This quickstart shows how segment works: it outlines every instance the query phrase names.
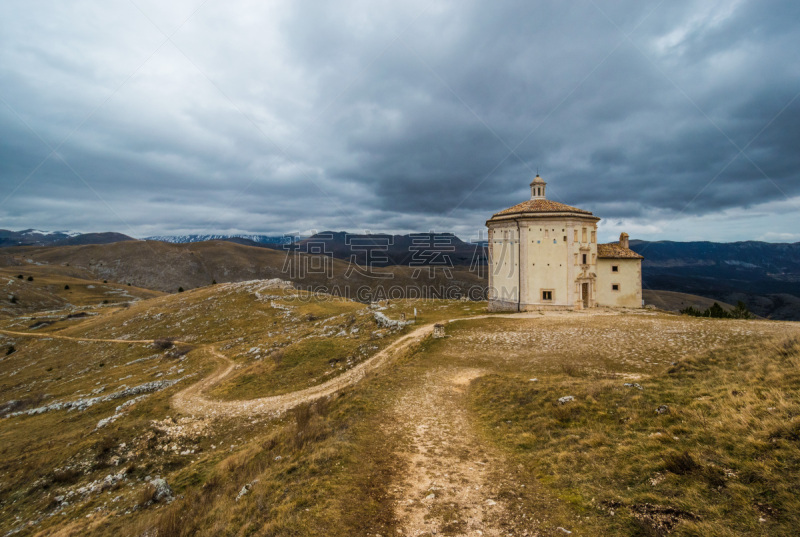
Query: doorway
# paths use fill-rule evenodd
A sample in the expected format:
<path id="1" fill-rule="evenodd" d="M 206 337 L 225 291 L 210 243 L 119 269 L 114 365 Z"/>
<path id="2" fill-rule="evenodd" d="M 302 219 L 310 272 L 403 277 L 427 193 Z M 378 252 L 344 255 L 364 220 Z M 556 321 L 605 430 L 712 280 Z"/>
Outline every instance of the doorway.
<path id="1" fill-rule="evenodd" d="M 589 306 L 589 283 L 582 283 L 582 302 L 583 308 L 588 308 Z"/>

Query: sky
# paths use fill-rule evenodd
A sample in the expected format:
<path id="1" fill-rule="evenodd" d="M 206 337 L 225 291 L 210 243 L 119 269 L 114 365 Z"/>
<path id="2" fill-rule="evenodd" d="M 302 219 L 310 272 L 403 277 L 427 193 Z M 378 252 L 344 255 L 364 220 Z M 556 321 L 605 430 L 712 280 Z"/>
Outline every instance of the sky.
<path id="1" fill-rule="evenodd" d="M 372 232 L 452 231 L 465 239 L 482 239 L 490 215 L 530 198 L 529 183 L 538 171 L 548 183 L 548 198 L 589 210 L 601 218 L 599 238 L 612 241 L 623 230 L 636 239 L 800 242 L 800 1 L 717 1 L 712 0 L 394 1 L 117 0 L 93 1 L 5 0 L 0 7 L 0 228 L 120 232 L 136 237 L 193 233 L 306 233 L 325 230 Z"/>

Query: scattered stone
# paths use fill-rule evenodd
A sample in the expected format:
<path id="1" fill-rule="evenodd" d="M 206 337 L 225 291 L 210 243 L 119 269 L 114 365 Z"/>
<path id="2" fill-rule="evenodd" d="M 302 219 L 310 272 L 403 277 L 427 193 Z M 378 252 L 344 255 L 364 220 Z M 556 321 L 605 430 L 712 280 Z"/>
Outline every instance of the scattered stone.
<path id="1" fill-rule="evenodd" d="M 538 382 L 539 379 L 537 378 L 533 378 L 529 379 L 529 382 Z"/>
<path id="2" fill-rule="evenodd" d="M 560 531 L 566 534 L 572 534 L 572 531 L 571 531 L 559 526 L 558 528 L 557 526 L 557 531 Z"/>
<path id="3" fill-rule="evenodd" d="M 158 478 L 152 480 L 151 483 L 155 489 L 153 499 L 155 502 L 164 501 L 170 502 L 173 498 L 173 493 L 171 489 L 167 483 L 163 478 L 158 477 Z"/>
<path id="4" fill-rule="evenodd" d="M 636 383 L 624 383 L 624 386 L 627 387 L 631 387 L 635 388 L 639 390 L 643 390 L 643 388 L 640 384 Z"/>
<path id="5" fill-rule="evenodd" d="M 575 400 L 574 396 L 568 395 L 570 396 L 564 396 L 558 399 L 558 403 L 562 405 L 567 404 L 565 403 L 571 402 Z"/>
<path id="6" fill-rule="evenodd" d="M 374 311 L 373 313 L 376 323 L 381 327 L 393 329 L 400 329 L 412 323 L 409 322 L 405 322 L 401 320 L 393 320 L 388 317 L 384 314 L 378 311 Z"/>
<path id="7" fill-rule="evenodd" d="M 251 482 L 244 485 L 238 494 L 235 500 L 237 502 L 250 491 L 253 485 L 259 481 L 260 480 L 256 479 Z"/>
<path id="8" fill-rule="evenodd" d="M 53 410 L 70 410 L 75 409 L 82 411 L 98 403 L 110 401 L 125 397 L 156 392 L 172 386 L 187 377 L 183 377 L 178 379 L 154 381 L 133 387 L 128 388 L 103 396 L 95 397 L 86 399 L 82 398 L 75 401 L 58 402 L 25 411 L 12 412 L 5 417 L 13 417 L 21 415 L 38 415 Z"/>
<path id="9" fill-rule="evenodd" d="M 274 458 L 275 461 L 280 461 L 282 460 L 282 456 L 279 455 Z"/>
<path id="10" fill-rule="evenodd" d="M 668 405 L 661 405 L 654 411 L 658 414 L 666 414 L 670 412 Z"/>

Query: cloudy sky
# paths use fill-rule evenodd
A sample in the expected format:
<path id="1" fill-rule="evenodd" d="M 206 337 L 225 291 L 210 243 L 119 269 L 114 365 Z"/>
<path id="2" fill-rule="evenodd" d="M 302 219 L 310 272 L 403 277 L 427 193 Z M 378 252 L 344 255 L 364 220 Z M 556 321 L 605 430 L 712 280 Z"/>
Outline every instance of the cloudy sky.
<path id="1" fill-rule="evenodd" d="M 800 1 L 714 0 L 393 1 L 117 0 L 106 1 L 5 0 L 0 7 L 0 228 L 122 232 L 135 236 L 203 232 L 277 234 L 327 229 L 377 232 L 454 231 L 464 238 L 477 238 L 490 214 L 529 198 L 528 184 L 538 169 L 549 185 L 549 198 L 590 210 L 603 219 L 601 237 L 608 240 L 623 230 L 640 239 L 800 241 Z"/>

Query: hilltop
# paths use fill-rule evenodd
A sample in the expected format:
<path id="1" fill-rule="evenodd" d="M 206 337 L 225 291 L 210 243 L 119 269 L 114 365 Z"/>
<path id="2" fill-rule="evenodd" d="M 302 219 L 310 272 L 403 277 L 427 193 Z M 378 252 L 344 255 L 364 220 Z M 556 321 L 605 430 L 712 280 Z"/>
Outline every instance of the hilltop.
<path id="1" fill-rule="evenodd" d="M 81 316 L 70 316 L 71 309 L 48 312 L 49 324 L 32 325 L 33 314 L 0 320 L 0 416 L 0 532 L 27 535 L 180 535 L 220 533 L 277 535 L 514 534 L 615 534 L 787 534 L 798 524 L 794 477 L 800 465 L 796 434 L 800 326 L 795 323 L 691 318 L 647 310 L 568 312 L 487 315 L 485 302 L 393 300 L 372 305 L 297 290 L 287 282 L 275 280 L 220 284 L 124 304 L 85 307 Z M 446 323 L 444 339 L 430 337 L 434 322 Z"/>

